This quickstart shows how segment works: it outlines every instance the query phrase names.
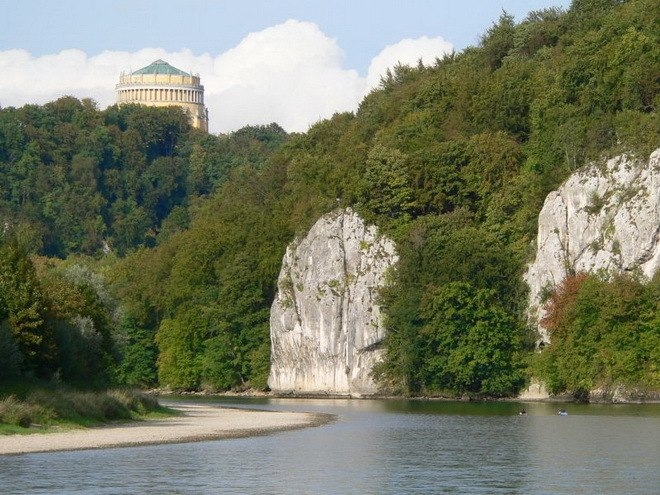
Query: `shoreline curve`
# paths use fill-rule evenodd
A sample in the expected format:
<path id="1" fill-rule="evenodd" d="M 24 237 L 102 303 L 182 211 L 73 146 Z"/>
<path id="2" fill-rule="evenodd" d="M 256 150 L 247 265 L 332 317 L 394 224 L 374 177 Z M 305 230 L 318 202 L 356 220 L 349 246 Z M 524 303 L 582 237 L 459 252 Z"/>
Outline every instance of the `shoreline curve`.
<path id="1" fill-rule="evenodd" d="M 324 425 L 335 420 L 336 416 L 331 414 L 244 409 L 192 404 L 178 404 L 168 406 L 178 411 L 181 415 L 160 419 L 152 419 L 123 424 L 65 431 L 0 436 L 0 455 L 14 455 L 50 452 L 143 446 L 176 443 L 185 443 L 257 436 L 284 431 Z"/>

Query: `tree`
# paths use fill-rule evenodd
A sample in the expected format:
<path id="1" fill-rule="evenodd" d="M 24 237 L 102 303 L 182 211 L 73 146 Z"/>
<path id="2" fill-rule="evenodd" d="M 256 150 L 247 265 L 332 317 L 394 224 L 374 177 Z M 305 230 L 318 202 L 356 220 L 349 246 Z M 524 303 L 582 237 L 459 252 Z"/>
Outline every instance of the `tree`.
<path id="1" fill-rule="evenodd" d="M 632 384 L 653 388 L 660 386 L 660 381 L 657 371 L 657 347 L 660 343 L 659 321 L 660 309 L 657 287 L 657 275 L 653 281 L 645 283 L 628 275 L 617 275 L 609 279 L 582 273 L 572 277 L 567 277 L 552 295 L 546 307 L 547 314 L 541 323 L 550 331 L 551 341 L 539 357 L 537 364 L 542 377 L 546 380 L 551 391 L 555 393 L 567 391 L 584 400 L 595 387 Z"/>
<path id="2" fill-rule="evenodd" d="M 518 275 L 520 268 L 517 260 L 495 236 L 475 224 L 474 217 L 463 209 L 450 214 L 420 218 L 411 224 L 406 235 L 399 244 L 399 261 L 390 285 L 381 294 L 382 306 L 386 316 L 387 337 L 385 363 L 376 371 L 382 383 L 405 393 L 437 393 L 441 391 L 479 393 L 498 395 L 513 392 L 519 383 L 520 374 L 513 356 L 521 350 L 522 325 L 519 320 L 522 292 Z M 461 318 L 443 327 L 442 319 L 451 313 L 450 306 L 455 303 Z M 484 363 L 490 359 L 499 361 L 490 368 Z M 460 366 L 465 366 L 467 375 L 457 375 Z M 484 369 L 493 373 L 487 382 Z"/>
<path id="3" fill-rule="evenodd" d="M 524 382 L 521 364 L 518 360 L 521 347 L 519 336 L 521 331 L 516 321 L 496 302 L 494 290 L 478 289 L 465 282 L 452 282 L 441 287 L 431 289 L 425 294 L 420 311 L 425 323 L 421 331 L 424 343 L 423 350 L 423 365 L 428 389 L 432 391 L 448 391 L 459 394 L 467 393 L 494 396 L 505 396 L 516 392 Z"/>
<path id="4" fill-rule="evenodd" d="M 159 351 L 157 362 L 159 383 L 164 386 L 168 386 L 175 390 L 196 390 L 201 384 L 201 364 L 200 359 L 203 342 L 202 338 L 206 325 L 200 321 L 199 312 L 194 308 L 176 318 L 163 320 L 156 334 L 156 341 Z"/>
<path id="5" fill-rule="evenodd" d="M 109 293 L 102 277 L 83 264 L 44 259 L 38 259 L 37 272 L 43 288 L 43 297 L 47 308 L 46 317 L 46 324 L 53 329 L 58 352 L 57 365 L 60 379 L 68 383 L 84 387 L 108 385 L 114 377 L 116 361 L 115 349 L 117 329 L 113 315 L 116 303 Z"/>
<path id="6" fill-rule="evenodd" d="M 181 140 L 190 129 L 189 119 L 183 110 L 178 107 L 150 107 L 135 105 L 124 105 L 120 108 L 120 112 L 126 112 L 126 119 L 127 129 L 132 129 L 136 131 L 147 151 L 147 160 L 150 161 L 158 157 L 169 157 L 174 156 L 176 148 L 181 144 Z"/>
<path id="7" fill-rule="evenodd" d="M 494 70 L 501 66 L 503 60 L 514 46 L 515 42 L 514 38 L 515 30 L 515 25 L 513 16 L 503 11 L 497 23 L 493 25 L 481 39 L 481 52 L 484 60 L 488 67 Z"/>
<path id="8" fill-rule="evenodd" d="M 361 198 L 366 208 L 376 214 L 391 218 L 407 217 L 412 209 L 413 192 L 405 165 L 405 155 L 396 149 L 390 149 L 377 144 L 369 153 L 362 185 Z"/>
<path id="9" fill-rule="evenodd" d="M 0 367 L 0 382 L 17 378 L 21 375 L 22 367 L 23 357 L 14 339 L 8 324 L 6 321 L 0 321 L 0 363 L 3 363 Z"/>
<path id="10" fill-rule="evenodd" d="M 158 379 L 156 363 L 158 355 L 158 349 L 154 340 L 153 332 L 148 329 L 138 326 L 135 319 L 126 313 L 122 319 L 120 331 L 120 358 L 116 378 L 119 383 L 133 387 L 144 388 L 155 387 L 158 383 Z"/>
<path id="11" fill-rule="evenodd" d="M 14 341 L 23 358 L 24 363 L 28 370 L 32 371 L 41 377 L 47 377 L 51 371 L 55 355 L 55 347 L 51 330 L 44 324 L 45 307 L 39 283 L 36 276 L 34 266 L 24 250 L 13 239 L 7 239 L 7 233 L 0 240 L 0 325 L 7 325 Z"/>

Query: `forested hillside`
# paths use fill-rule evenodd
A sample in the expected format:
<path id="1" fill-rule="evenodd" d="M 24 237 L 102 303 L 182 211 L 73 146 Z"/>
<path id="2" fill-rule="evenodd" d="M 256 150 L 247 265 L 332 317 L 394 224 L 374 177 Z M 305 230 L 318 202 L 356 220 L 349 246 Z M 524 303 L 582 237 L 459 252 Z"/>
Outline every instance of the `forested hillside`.
<path id="1" fill-rule="evenodd" d="M 89 372 L 105 380 L 134 385 L 217 390 L 266 386 L 269 362 L 269 311 L 284 250 L 294 236 L 305 232 L 321 215 L 339 206 L 351 206 L 397 241 L 400 263 L 382 297 L 388 328 L 386 359 L 376 373 L 386 391 L 405 394 L 445 393 L 500 396 L 516 393 L 534 369 L 558 391 L 588 388 L 610 378 L 660 389 L 657 351 L 660 339 L 633 346 L 638 367 L 559 370 L 555 364 L 575 351 L 579 341 L 562 341 L 558 329 L 556 347 L 541 364 L 532 358 L 535 337 L 525 325 L 523 270 L 533 251 L 537 217 L 545 195 L 588 160 L 626 152 L 646 156 L 660 144 L 660 124 L 657 114 L 660 65 L 660 4 L 651 0 L 575 0 L 567 12 L 555 8 L 534 12 L 518 23 L 504 12 L 475 46 L 437 61 L 432 67 L 394 67 L 354 113 L 340 113 L 300 134 L 288 136 L 277 126 L 247 128 L 225 137 L 190 131 L 181 112 L 133 107 L 97 110 L 92 102 L 65 98 L 43 106 L 0 109 L 0 218 L 4 224 L 0 262 L 0 359 L 12 363 L 13 375 L 32 373 L 75 381 Z M 631 308 L 638 304 L 657 325 L 660 309 L 647 289 L 629 291 Z M 619 278 L 593 286 L 592 293 L 616 293 L 617 284 L 644 283 Z M 74 357 L 79 346 L 89 354 L 85 363 Z M 634 311 L 626 311 L 626 328 L 634 328 Z M 557 316 L 552 324 L 575 324 Z"/>

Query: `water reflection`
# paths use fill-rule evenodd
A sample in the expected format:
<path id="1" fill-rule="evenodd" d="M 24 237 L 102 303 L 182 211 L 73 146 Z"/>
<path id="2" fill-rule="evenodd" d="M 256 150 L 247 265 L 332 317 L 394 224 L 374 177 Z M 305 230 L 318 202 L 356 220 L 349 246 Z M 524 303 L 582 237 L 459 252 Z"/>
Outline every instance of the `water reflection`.
<path id="1" fill-rule="evenodd" d="M 200 401 L 224 406 L 337 413 L 338 421 L 322 427 L 285 432 L 269 436 L 188 444 L 0 457 L 0 492 L 4 494 L 92 494 L 157 493 L 197 494 L 399 494 L 403 493 L 564 494 L 657 493 L 660 438 L 660 406 L 613 406 L 423 401 L 400 401 L 308 399 L 229 399 L 207 398 Z M 568 408 L 569 417 L 556 416 L 558 407 Z M 518 413 L 523 407 L 529 414 L 519 417 Z"/>

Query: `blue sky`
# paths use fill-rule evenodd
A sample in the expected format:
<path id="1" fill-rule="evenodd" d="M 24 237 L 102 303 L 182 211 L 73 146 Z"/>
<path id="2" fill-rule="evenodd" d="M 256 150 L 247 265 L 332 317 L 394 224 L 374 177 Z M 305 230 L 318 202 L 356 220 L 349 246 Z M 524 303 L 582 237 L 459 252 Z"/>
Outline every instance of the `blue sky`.
<path id="1" fill-rule="evenodd" d="M 379 74 L 398 61 L 411 64 L 422 58 L 426 64 L 447 52 L 478 44 L 480 36 L 495 22 L 504 9 L 521 22 L 529 11 L 552 7 L 569 8 L 570 0 L 467 0 L 459 1 L 405 0 L 176 0 L 0 0 L 0 8 L 5 22 L 0 33 L 0 70 L 12 76 L 0 84 L 0 106 L 19 106 L 26 103 L 44 103 L 64 94 L 95 98 L 101 109 L 114 102 L 114 86 L 122 70 L 137 69 L 160 57 L 182 69 L 201 74 L 213 132 L 227 132 L 248 124 L 279 122 L 289 131 L 299 131 L 337 111 L 354 110 L 364 95 L 378 82 Z"/>

